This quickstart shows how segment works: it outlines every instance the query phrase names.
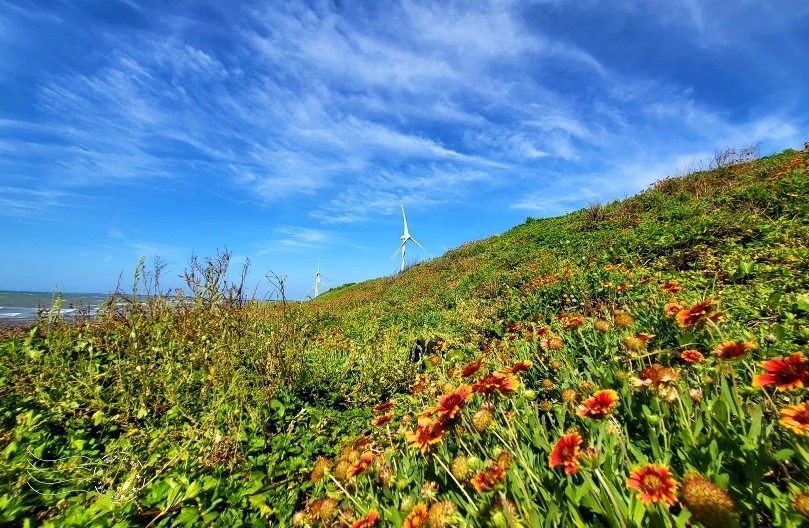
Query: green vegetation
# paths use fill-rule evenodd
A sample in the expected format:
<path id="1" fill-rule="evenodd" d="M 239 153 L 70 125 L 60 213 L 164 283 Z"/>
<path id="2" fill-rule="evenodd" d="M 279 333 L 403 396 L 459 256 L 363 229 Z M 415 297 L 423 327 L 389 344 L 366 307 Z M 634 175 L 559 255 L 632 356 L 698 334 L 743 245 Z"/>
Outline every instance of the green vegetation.
<path id="1" fill-rule="evenodd" d="M 460 526 L 467 527 L 798 526 L 809 511 L 809 403 L 804 386 L 809 382 L 809 240 L 809 151 L 789 151 L 753 161 L 726 159 L 716 169 L 661 181 L 635 197 L 549 219 L 531 219 L 506 233 L 467 244 L 397 275 L 332 290 L 307 303 L 286 302 L 277 276 L 279 302 L 241 302 L 241 288 L 225 282 L 228 254 L 191 265 L 192 298 L 178 304 L 156 294 L 121 311 L 122 295 L 94 320 L 68 326 L 57 320 L 42 321 L 22 337 L 7 337 L 0 345 L 0 523 L 21 526 Z M 439 352 L 412 366 L 408 354 L 417 338 L 440 340 Z M 134 281 L 158 291 L 156 276 L 146 277 L 140 265 Z"/>

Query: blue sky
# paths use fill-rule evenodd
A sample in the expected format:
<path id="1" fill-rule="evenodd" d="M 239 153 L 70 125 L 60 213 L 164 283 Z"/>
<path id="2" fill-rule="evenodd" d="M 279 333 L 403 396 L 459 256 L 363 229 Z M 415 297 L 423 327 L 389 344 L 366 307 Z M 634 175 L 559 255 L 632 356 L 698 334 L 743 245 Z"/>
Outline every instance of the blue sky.
<path id="1" fill-rule="evenodd" d="M 271 288 L 263 277 L 268 271 L 287 276 L 287 293 L 292 299 L 311 295 L 317 265 L 330 281 L 320 288 L 391 274 L 399 268 L 399 257 L 391 259 L 403 229 L 398 200 L 404 201 L 411 233 L 429 252 L 410 245 L 407 260 L 436 257 L 468 240 L 484 238 L 534 217 L 552 216 L 636 193 L 658 179 L 709 163 L 717 150 L 758 144 L 762 155 L 802 145 L 809 137 L 809 3 L 790 0 L 752 1 L 642 0 L 334 1 L 278 1 L 0 0 L 0 281 L 0 289 L 109 292 L 122 272 L 127 288 L 137 259 L 160 256 L 169 263 L 163 285 L 173 286 L 192 252 L 205 257 L 227 247 L 236 261 L 251 260 L 248 286 L 263 295 Z"/>

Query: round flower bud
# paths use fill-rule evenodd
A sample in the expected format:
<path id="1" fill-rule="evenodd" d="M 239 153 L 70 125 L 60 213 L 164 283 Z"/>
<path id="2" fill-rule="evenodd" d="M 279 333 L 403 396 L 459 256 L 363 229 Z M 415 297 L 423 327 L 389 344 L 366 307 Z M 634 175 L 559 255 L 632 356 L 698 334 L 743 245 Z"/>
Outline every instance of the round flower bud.
<path id="1" fill-rule="evenodd" d="M 492 422 L 494 418 L 494 414 L 492 410 L 487 407 L 483 407 L 471 415 L 471 419 L 473 427 L 476 431 L 481 432 L 485 430 L 489 427 Z"/>
<path id="2" fill-rule="evenodd" d="M 721 488 L 694 470 L 688 470 L 683 478 L 681 492 L 681 501 L 692 514 L 691 520 L 702 524 L 707 528 L 716 528 L 734 526 L 738 526 L 734 503 L 728 494 Z"/>

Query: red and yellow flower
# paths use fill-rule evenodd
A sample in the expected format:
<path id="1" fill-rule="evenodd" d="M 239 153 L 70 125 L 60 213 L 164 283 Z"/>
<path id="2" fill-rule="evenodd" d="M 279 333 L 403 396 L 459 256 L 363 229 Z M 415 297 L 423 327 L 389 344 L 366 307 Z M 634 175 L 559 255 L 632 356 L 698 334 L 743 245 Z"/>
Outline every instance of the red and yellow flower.
<path id="1" fill-rule="evenodd" d="M 420 528 L 425 525 L 428 511 L 427 506 L 423 503 L 419 503 L 413 508 L 405 519 L 402 525 L 402 528 Z"/>
<path id="2" fill-rule="evenodd" d="M 475 490 L 479 492 L 493 488 L 496 484 L 504 478 L 506 473 L 505 469 L 502 465 L 492 462 L 487 467 L 485 470 L 479 470 L 473 478 L 469 480 Z"/>
<path id="3" fill-rule="evenodd" d="M 685 328 L 692 328 L 704 323 L 707 319 L 715 322 L 723 315 L 719 312 L 713 312 L 714 308 L 718 303 L 715 299 L 709 298 L 695 303 L 688 309 L 684 309 L 676 314 L 676 319 L 680 327 Z"/>
<path id="4" fill-rule="evenodd" d="M 376 405 L 372 407 L 373 412 L 377 413 L 386 411 L 394 407 L 394 402 L 390 401 L 386 401 L 388 402 L 381 403 Z"/>
<path id="5" fill-rule="evenodd" d="M 728 360 L 737 358 L 743 355 L 749 351 L 756 348 L 754 343 L 748 341 L 743 343 L 739 341 L 728 341 L 722 343 L 715 348 L 713 352 L 714 355 L 719 358 Z"/>
<path id="6" fill-rule="evenodd" d="M 675 317 L 679 313 L 685 309 L 681 304 L 674 302 L 669 302 L 664 305 L 664 311 L 667 317 Z"/>
<path id="7" fill-rule="evenodd" d="M 677 280 L 671 280 L 661 285 L 660 284 L 660 289 L 667 292 L 672 293 L 677 293 L 682 291 L 682 287 Z"/>
<path id="8" fill-rule="evenodd" d="M 431 445 L 439 443 L 443 440 L 443 434 L 444 430 L 442 421 L 431 419 L 427 417 L 419 417 L 417 427 L 415 431 L 406 435 L 407 440 L 413 448 L 417 448 L 424 452 Z"/>
<path id="9" fill-rule="evenodd" d="M 507 374 L 500 372 L 496 372 L 483 376 L 471 386 L 473 391 L 480 394 L 489 394 L 498 391 L 502 393 L 507 393 L 515 391 L 519 386 L 519 381 L 515 375 L 511 374 Z"/>
<path id="10" fill-rule="evenodd" d="M 560 350 L 564 347 L 564 343 L 563 339 L 553 334 L 549 334 L 540 341 L 540 345 L 543 349 L 548 350 Z"/>
<path id="11" fill-rule="evenodd" d="M 441 419 L 452 419 L 460 408 L 463 403 L 471 397 L 472 391 L 468 385 L 461 385 L 451 393 L 438 397 L 438 405 L 432 409 Z"/>
<path id="12" fill-rule="evenodd" d="M 378 517 L 378 513 L 376 509 L 372 509 L 368 511 L 367 516 L 357 519 L 351 524 L 351 528 L 366 528 L 374 525 Z"/>
<path id="13" fill-rule="evenodd" d="M 700 363 L 704 360 L 704 355 L 696 349 L 690 349 L 684 350 L 681 354 L 681 358 L 686 362 L 691 364 Z"/>
<path id="14" fill-rule="evenodd" d="M 480 357 L 479 358 L 463 366 L 461 373 L 461 377 L 469 377 L 477 373 L 481 366 L 483 359 L 484 358 Z"/>
<path id="15" fill-rule="evenodd" d="M 796 352 L 785 358 L 778 358 L 765 361 L 760 364 L 768 373 L 754 375 L 752 383 L 753 387 L 763 387 L 769 385 L 776 385 L 777 391 L 785 391 L 794 388 L 802 388 L 809 375 L 809 363 L 805 362 L 801 352 Z"/>
<path id="16" fill-rule="evenodd" d="M 577 410 L 577 416 L 585 416 L 593 418 L 603 418 L 610 414 L 619 400 L 617 392 L 611 389 L 602 389 L 593 394 L 591 397 L 581 402 Z"/>
<path id="17" fill-rule="evenodd" d="M 380 426 L 386 424 L 391 421 L 393 416 L 393 412 L 386 413 L 388 414 L 380 415 L 375 417 L 371 420 L 371 424 L 375 426 Z"/>
<path id="18" fill-rule="evenodd" d="M 562 465 L 566 474 L 571 474 L 576 472 L 579 468 L 578 456 L 582 442 L 582 437 L 577 431 L 563 434 L 555 444 L 549 456 L 549 466 L 552 468 L 558 465 Z"/>
<path id="19" fill-rule="evenodd" d="M 782 409 L 780 413 L 781 414 L 780 423 L 794 432 L 799 435 L 803 435 L 809 428 L 809 401 L 805 401 L 798 404 L 788 406 Z"/>
<path id="20" fill-rule="evenodd" d="M 656 502 L 661 503 L 674 504 L 677 500 L 675 493 L 678 484 L 667 466 L 661 464 L 659 465 L 650 463 L 633 468 L 626 482 L 628 488 L 637 490 L 637 496 L 643 503 L 648 504 Z"/>
<path id="21" fill-rule="evenodd" d="M 367 451 L 361 455 L 359 459 L 350 466 L 346 473 L 346 478 L 351 478 L 367 470 L 373 460 L 374 456 L 371 451 Z"/>
<path id="22" fill-rule="evenodd" d="M 574 329 L 584 324 L 585 320 L 581 314 L 575 313 L 562 313 L 556 316 L 561 323 L 563 330 Z"/>
<path id="23" fill-rule="evenodd" d="M 517 373 L 529 370 L 533 365 L 532 361 L 528 360 L 520 360 L 507 367 L 501 371 L 505 374 L 517 374 Z"/>

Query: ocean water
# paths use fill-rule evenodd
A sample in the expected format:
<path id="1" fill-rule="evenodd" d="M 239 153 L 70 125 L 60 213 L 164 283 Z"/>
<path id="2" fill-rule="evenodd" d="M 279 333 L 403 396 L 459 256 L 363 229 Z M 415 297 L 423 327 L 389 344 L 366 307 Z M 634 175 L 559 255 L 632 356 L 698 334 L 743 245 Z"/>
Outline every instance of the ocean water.
<path id="1" fill-rule="evenodd" d="M 14 325 L 27 324 L 35 321 L 39 313 L 45 315 L 44 310 L 49 310 L 53 308 L 56 296 L 49 292 L 0 291 L 0 325 Z M 95 315 L 102 303 L 108 299 L 108 294 L 88 293 L 64 293 L 58 294 L 61 298 L 60 315 L 67 320 L 83 312 L 91 316 Z"/>

